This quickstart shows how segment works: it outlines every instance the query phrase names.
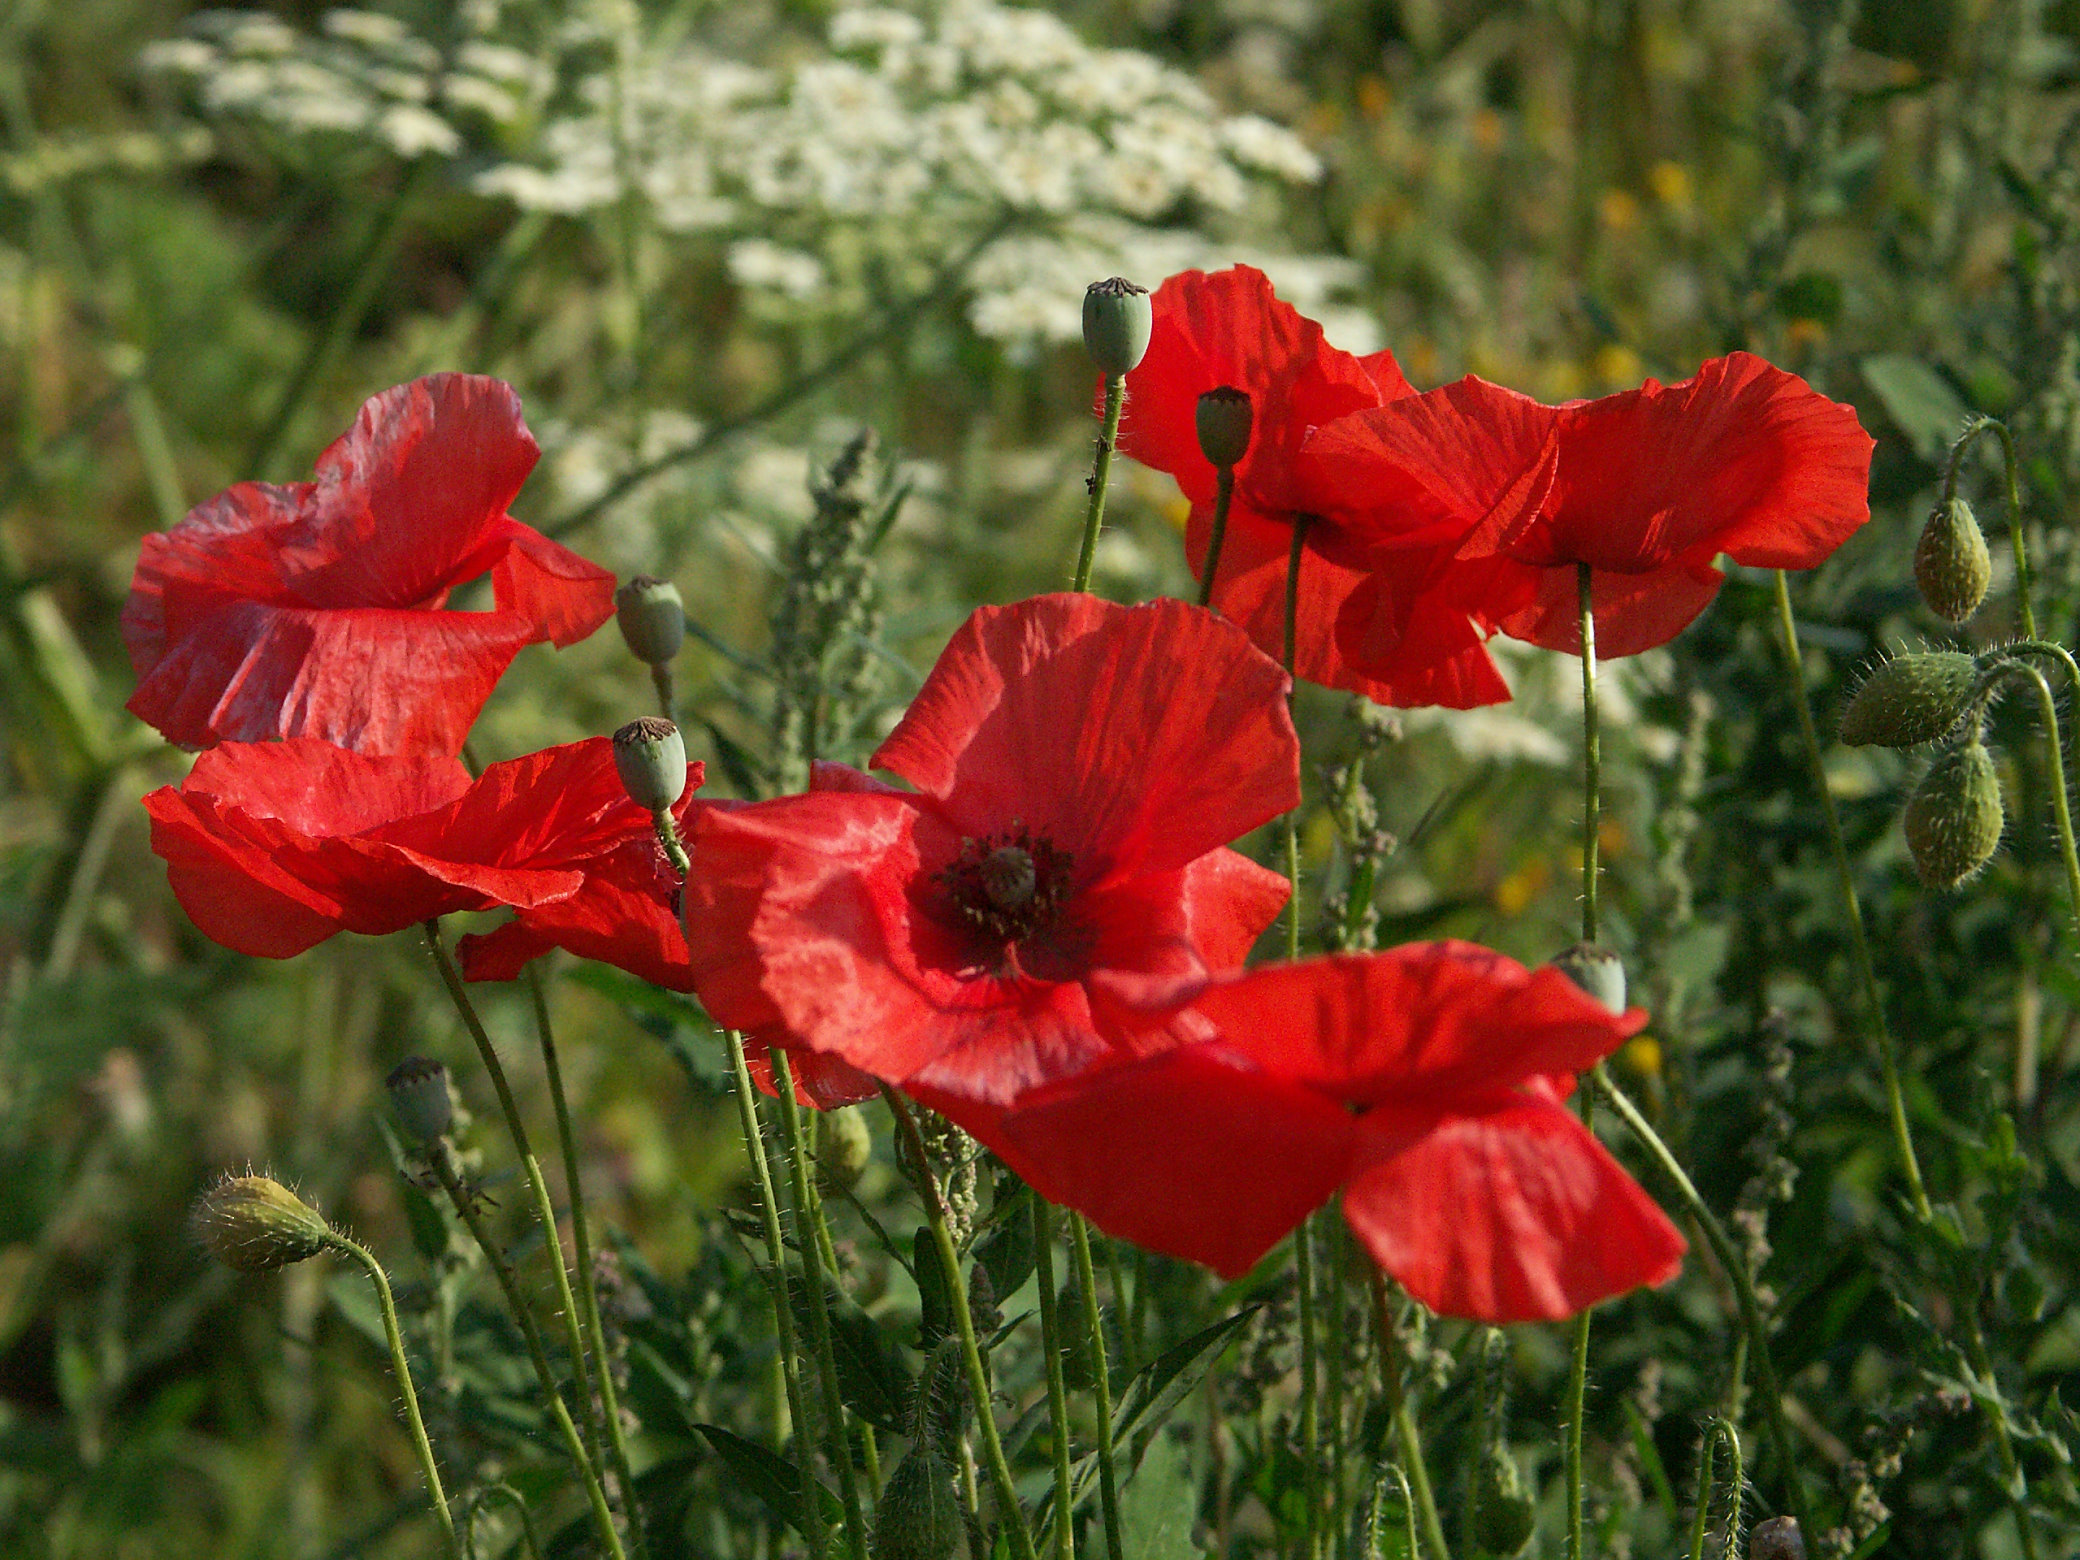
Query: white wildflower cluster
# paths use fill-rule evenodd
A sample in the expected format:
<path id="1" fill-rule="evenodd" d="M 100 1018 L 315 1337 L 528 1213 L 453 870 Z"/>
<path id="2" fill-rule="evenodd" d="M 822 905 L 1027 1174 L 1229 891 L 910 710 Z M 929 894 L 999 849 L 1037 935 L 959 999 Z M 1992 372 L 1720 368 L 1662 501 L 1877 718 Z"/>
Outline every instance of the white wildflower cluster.
<path id="1" fill-rule="evenodd" d="M 554 83 L 554 72 L 528 53 L 482 37 L 464 37 L 444 51 L 387 14 L 343 7 L 325 13 L 317 33 L 305 32 L 264 13 L 212 11 L 194 17 L 187 35 L 148 45 L 139 60 L 146 72 L 188 83 L 200 108 L 211 117 L 246 120 L 292 138 L 318 135 L 367 140 L 402 158 L 455 158 L 476 142 L 512 135 L 538 114 Z"/>

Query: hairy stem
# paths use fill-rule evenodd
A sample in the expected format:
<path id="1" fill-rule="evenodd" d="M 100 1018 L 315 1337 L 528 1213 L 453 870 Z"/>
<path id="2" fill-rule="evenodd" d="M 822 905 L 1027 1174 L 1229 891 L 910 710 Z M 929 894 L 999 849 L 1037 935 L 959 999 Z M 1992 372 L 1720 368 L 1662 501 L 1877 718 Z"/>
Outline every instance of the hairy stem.
<path id="1" fill-rule="evenodd" d="M 1079 593 L 1088 591 L 1106 502 L 1110 471 L 1126 394 L 1125 377 L 1121 375 L 1107 377 L 1105 407 L 1101 432 L 1096 445 L 1093 471 L 1089 483 L 1089 498 L 1079 556 L 1071 589 Z"/>

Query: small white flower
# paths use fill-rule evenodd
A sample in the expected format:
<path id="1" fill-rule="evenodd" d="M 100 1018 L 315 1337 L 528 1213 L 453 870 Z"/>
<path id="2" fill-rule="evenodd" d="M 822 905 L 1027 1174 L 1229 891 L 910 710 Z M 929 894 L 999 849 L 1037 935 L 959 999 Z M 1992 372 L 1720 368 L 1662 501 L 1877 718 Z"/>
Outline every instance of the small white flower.
<path id="1" fill-rule="evenodd" d="M 923 24 L 915 17 L 902 11 L 878 7 L 859 7 L 839 11 L 831 22 L 828 35 L 831 48 L 838 50 L 885 49 L 916 44 L 925 37 Z"/>
<path id="2" fill-rule="evenodd" d="M 461 151 L 464 143 L 459 133 L 440 116 L 417 104 L 398 103 L 382 111 L 376 122 L 376 133 L 400 156 L 410 159 L 429 153 L 450 157 Z"/>
<path id="3" fill-rule="evenodd" d="M 222 58 L 217 49 L 203 40 L 194 38 L 176 38 L 156 41 L 145 46 L 138 55 L 139 67 L 148 72 L 162 71 L 176 74 L 201 75 L 209 72 L 217 66 Z"/>
<path id="4" fill-rule="evenodd" d="M 824 266 L 813 256 L 754 237 L 731 245 L 728 255 L 729 268 L 733 278 L 745 288 L 775 292 L 796 300 L 806 299 L 821 291 L 825 283 Z"/>
<path id="5" fill-rule="evenodd" d="M 412 37 L 409 30 L 396 18 L 373 12 L 341 7 L 325 13 L 322 24 L 324 30 L 334 37 L 374 47 L 395 45 Z"/>

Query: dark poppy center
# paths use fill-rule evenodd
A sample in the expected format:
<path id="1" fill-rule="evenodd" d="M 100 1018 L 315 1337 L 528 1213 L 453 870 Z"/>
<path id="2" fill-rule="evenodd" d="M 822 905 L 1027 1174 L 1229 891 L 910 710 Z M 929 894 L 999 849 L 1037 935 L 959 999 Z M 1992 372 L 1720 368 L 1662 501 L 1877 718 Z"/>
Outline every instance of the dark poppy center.
<path id="1" fill-rule="evenodd" d="M 1019 824 L 1006 833 L 962 841 L 960 853 L 934 877 L 949 893 L 954 914 L 964 924 L 997 943 L 1016 946 L 1054 929 L 1071 891 L 1072 856 Z"/>

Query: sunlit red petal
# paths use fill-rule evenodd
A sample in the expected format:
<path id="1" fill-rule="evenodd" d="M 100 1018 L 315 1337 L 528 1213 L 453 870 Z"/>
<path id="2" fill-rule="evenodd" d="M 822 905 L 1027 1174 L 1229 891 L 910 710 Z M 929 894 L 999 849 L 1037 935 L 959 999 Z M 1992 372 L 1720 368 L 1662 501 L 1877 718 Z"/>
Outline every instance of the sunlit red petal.
<path id="1" fill-rule="evenodd" d="M 1678 1272 L 1686 1243 L 1657 1206 L 1569 1111 L 1541 1092 L 1498 1093 L 1485 1111 L 1454 1115 L 1401 1107 L 1375 1109 L 1359 1120 L 1357 1166 L 1344 1189 L 1344 1217 L 1375 1260 L 1419 1300 L 1437 1312 L 1496 1324 L 1559 1319 L 1637 1287 L 1665 1282 Z"/>
<path id="2" fill-rule="evenodd" d="M 962 833 L 980 838 L 1018 821 L 1074 855 L 1079 875 L 1162 870 L 1182 865 L 1285 811 L 1298 802 L 1298 746 L 1285 705 L 1283 673 L 1232 625 L 1187 604 L 1163 599 L 1127 608 L 1084 595 L 1061 594 L 978 611 L 958 630 L 901 722 L 872 760 L 941 800 L 947 820 Z"/>

